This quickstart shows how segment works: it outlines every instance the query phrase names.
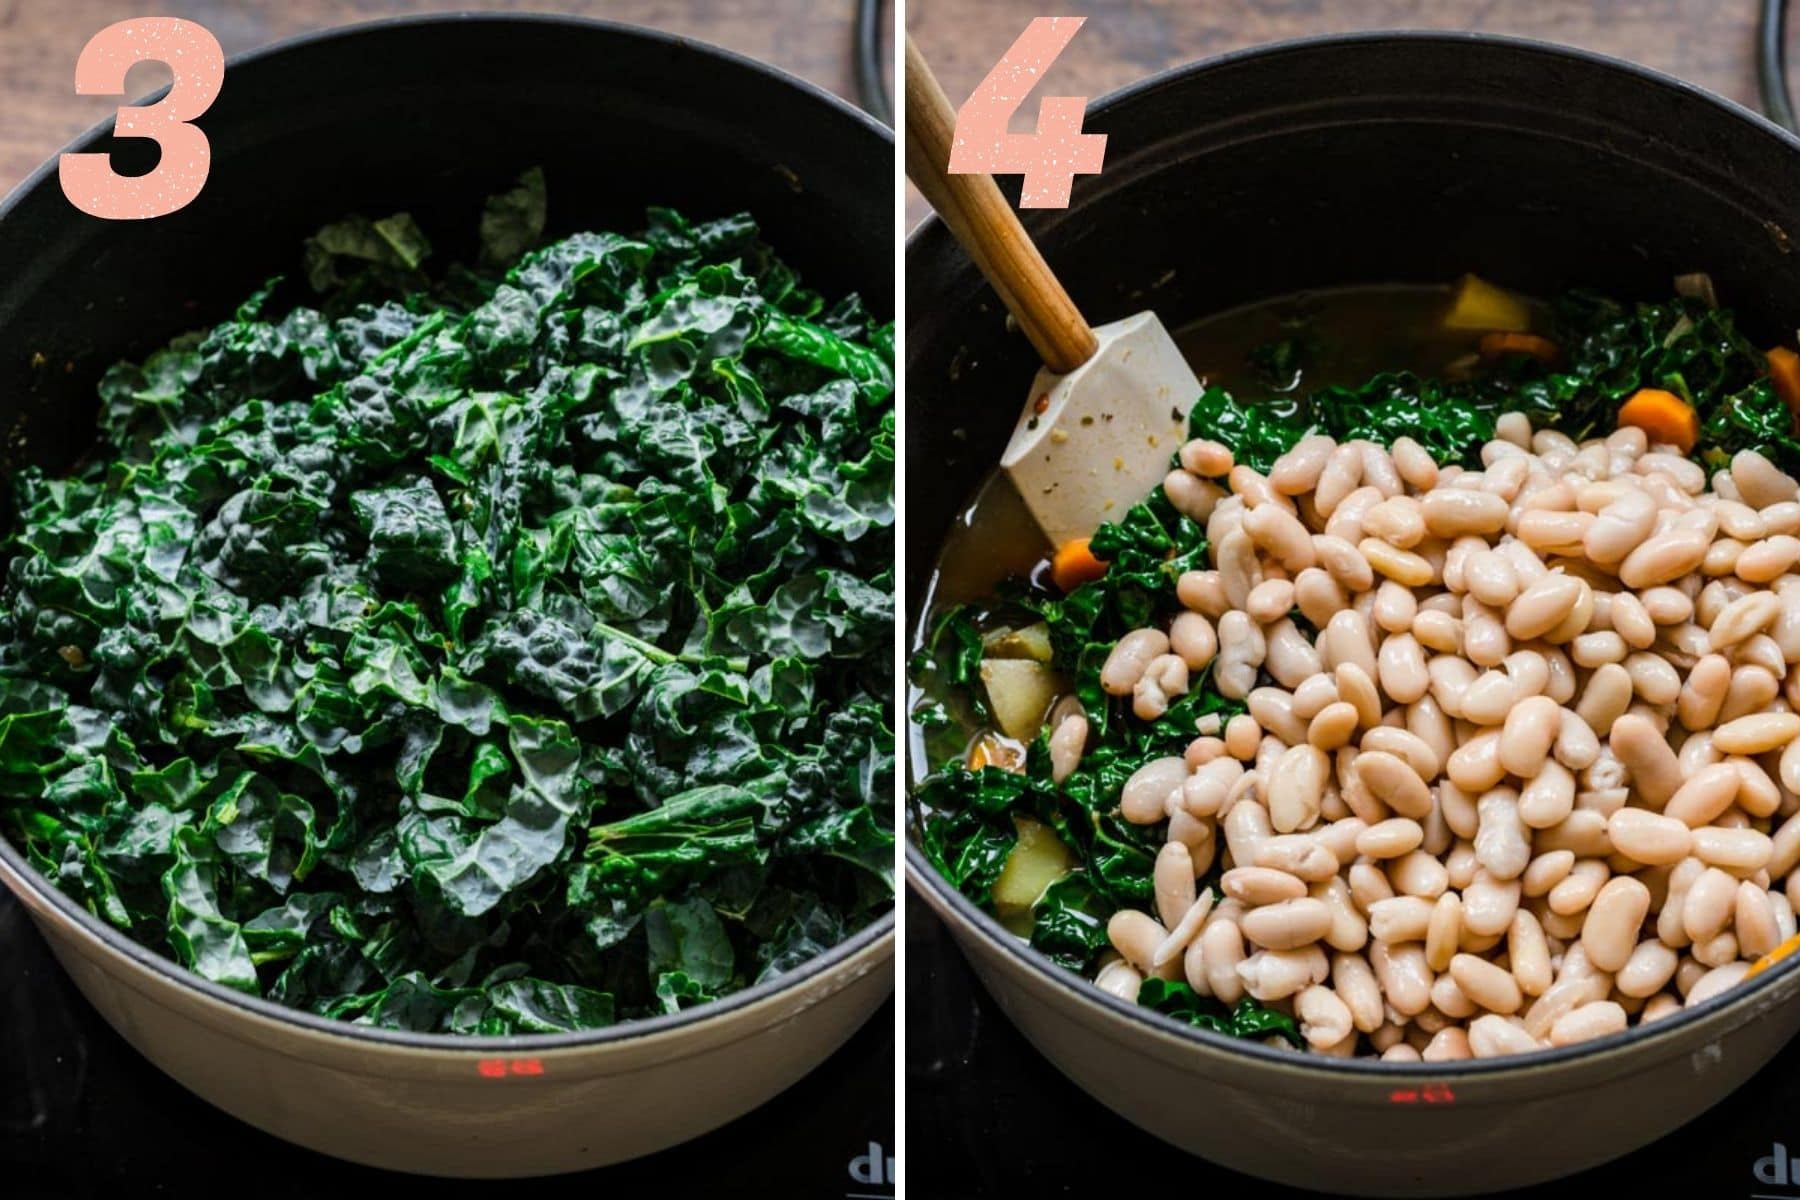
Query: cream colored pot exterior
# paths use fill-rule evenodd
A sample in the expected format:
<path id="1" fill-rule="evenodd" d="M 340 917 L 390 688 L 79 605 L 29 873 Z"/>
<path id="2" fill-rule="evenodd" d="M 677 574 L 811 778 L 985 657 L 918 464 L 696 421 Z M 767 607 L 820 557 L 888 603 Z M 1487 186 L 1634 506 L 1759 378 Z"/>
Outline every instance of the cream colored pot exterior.
<path id="1" fill-rule="evenodd" d="M 1691 1014 L 1577 1049 L 1480 1064 L 1448 1064 L 1429 1072 L 1394 1064 L 1335 1062 L 1282 1051 L 1265 1053 L 1128 1007 L 1020 947 L 1004 930 L 957 899 L 909 852 L 915 887 L 945 921 L 990 993 L 1036 1048 L 1078 1085 L 1134 1124 L 1191 1153 L 1258 1177 L 1337 1194 L 1395 1198 L 1478 1194 L 1517 1188 L 1572 1174 L 1645 1145 L 1713 1106 L 1769 1060 L 1800 1029 L 1800 972 L 1791 960 L 1745 991 L 1719 997 Z"/>
<path id="2" fill-rule="evenodd" d="M 647 1022 L 639 1035 L 628 1025 L 600 1041 L 573 1036 L 488 1039 L 467 1043 L 448 1037 L 389 1038 L 344 1026 L 341 1034 L 215 995 L 137 947 L 117 949 L 40 880 L 0 857 L 0 880 L 17 894 L 84 995 L 125 1039 L 170 1076 L 212 1104 L 272 1134 L 318 1151 L 372 1166 L 439 1176 L 514 1177 L 577 1171 L 651 1153 L 707 1132 L 761 1105 L 818 1065 L 864 1023 L 892 990 L 893 916 L 796 972 L 791 983 L 737 1004 L 728 1000 L 673 1023 Z"/>

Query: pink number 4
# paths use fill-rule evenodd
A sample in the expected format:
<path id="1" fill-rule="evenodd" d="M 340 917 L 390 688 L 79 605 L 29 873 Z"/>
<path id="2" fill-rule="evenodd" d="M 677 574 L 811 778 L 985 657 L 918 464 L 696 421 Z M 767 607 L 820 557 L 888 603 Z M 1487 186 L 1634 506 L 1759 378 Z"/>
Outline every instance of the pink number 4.
<path id="1" fill-rule="evenodd" d="M 108 155 L 101 153 L 64 154 L 59 161 L 59 178 L 67 198 L 81 211 L 100 218 L 119 220 L 153 218 L 178 211 L 198 196 L 210 170 L 210 145 L 204 133 L 192 124 L 215 101 L 223 81 L 224 55 L 216 38 L 200 25 L 178 19 L 144 17 L 117 22 L 96 34 L 84 47 L 77 61 L 75 79 L 77 95 L 116 95 L 123 92 L 128 69 L 138 61 L 159 61 L 171 67 L 174 82 L 165 98 L 148 106 L 120 106 L 116 115 L 115 136 L 149 138 L 159 145 L 160 158 L 154 170 L 137 177 L 115 173 Z"/>
<path id="2" fill-rule="evenodd" d="M 1031 135 L 1008 132 L 1008 122 L 1086 20 L 1082 18 L 1035 18 L 959 110 L 948 168 L 951 173 L 1022 173 L 1022 208 L 1067 208 L 1074 174 L 1098 174 L 1102 165 L 1107 136 L 1081 132 L 1087 97 L 1046 97 L 1041 103 L 1037 131 Z"/>

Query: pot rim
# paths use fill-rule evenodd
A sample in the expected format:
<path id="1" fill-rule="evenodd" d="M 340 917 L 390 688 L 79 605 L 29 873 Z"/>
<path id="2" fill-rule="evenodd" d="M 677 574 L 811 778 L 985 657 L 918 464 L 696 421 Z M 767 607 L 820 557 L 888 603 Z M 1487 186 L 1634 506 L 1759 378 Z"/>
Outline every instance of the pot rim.
<path id="1" fill-rule="evenodd" d="M 0 834 L 0 881 L 21 892 L 20 901 L 36 915 L 50 911 L 105 951 L 220 1005 L 352 1043 L 374 1043 L 387 1050 L 481 1054 L 582 1049 L 671 1033 L 744 1010 L 834 973 L 868 952 L 894 943 L 897 905 L 846 940 L 781 975 L 688 1010 L 623 1022 L 599 1029 L 553 1034 L 470 1036 L 383 1029 L 320 1016 L 222 986 L 141 945 L 104 922 L 44 878 L 6 837 Z M 894 131 L 835 94 L 781 68 L 701 40 L 611 20 L 552 13 L 501 13 L 460 11 L 390 17 L 305 32 L 227 57 L 226 72 L 319 44 L 406 28 L 432 28 L 480 24 L 533 27 L 553 34 L 563 31 L 591 32 L 688 52 L 782 83 L 892 144 Z M 45 161 L 0 200 L 0 223 L 58 171 L 62 154 L 87 151 L 112 134 L 116 115 L 90 127 Z M 166 86 L 134 103 L 144 103 L 168 92 Z"/>
<path id="2" fill-rule="evenodd" d="M 1735 1026 L 1755 1017 L 1754 1006 L 1767 1001 L 1772 988 L 1800 977 L 1800 953 L 1791 953 L 1748 982 L 1661 1020 L 1579 1044 L 1490 1059 L 1421 1064 L 1329 1056 L 1268 1046 L 1198 1027 L 1115 997 L 1035 950 L 945 881 L 914 843 L 909 810 L 906 842 L 907 880 L 941 919 L 980 938 L 1066 1000 L 1086 1006 L 1124 1031 L 1131 1029 L 1300 1076 L 1323 1075 L 1346 1081 L 1361 1079 L 1380 1085 L 1447 1080 L 1515 1080 L 1541 1071 L 1617 1057 L 1640 1050 L 1678 1051 L 1675 1041 L 1716 1018 Z M 1090 120 L 1194 75 L 1244 63 L 1278 59 L 1293 53 L 1395 43 L 1408 46 L 1497 46 L 1599 70 L 1627 74 L 1748 123 L 1799 153 L 1800 137 L 1739 103 L 1654 68 L 1590 50 L 1529 38 L 1458 31 L 1391 30 L 1305 36 L 1247 47 L 1166 68 L 1107 93 L 1090 103 Z M 909 259 L 927 237 L 943 237 L 941 218 L 932 211 L 908 233 L 905 250 Z M 910 738 L 902 745 L 910 757 Z"/>

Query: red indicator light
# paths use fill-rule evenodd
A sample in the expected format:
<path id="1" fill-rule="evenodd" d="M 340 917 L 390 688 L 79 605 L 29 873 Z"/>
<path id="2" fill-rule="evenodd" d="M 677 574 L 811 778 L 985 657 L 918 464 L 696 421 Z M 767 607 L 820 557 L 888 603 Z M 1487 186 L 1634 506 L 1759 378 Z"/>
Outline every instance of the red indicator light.
<path id="1" fill-rule="evenodd" d="M 496 1079 L 510 1076 L 542 1076 L 545 1072 L 541 1059 L 533 1058 L 508 1059 L 494 1058 L 480 1060 L 477 1065 L 478 1073 L 485 1078 Z"/>
<path id="2" fill-rule="evenodd" d="M 1404 1088 L 1390 1091 L 1389 1102 L 1395 1104 L 1447 1104 L 1456 1102 L 1453 1090 L 1446 1084 L 1429 1084 L 1420 1089 Z"/>

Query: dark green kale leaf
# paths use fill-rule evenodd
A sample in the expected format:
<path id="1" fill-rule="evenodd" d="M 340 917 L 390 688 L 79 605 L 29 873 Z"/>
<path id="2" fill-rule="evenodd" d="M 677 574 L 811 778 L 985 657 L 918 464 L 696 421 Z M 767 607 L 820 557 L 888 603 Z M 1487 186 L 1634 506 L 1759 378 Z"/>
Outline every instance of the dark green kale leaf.
<path id="1" fill-rule="evenodd" d="M 419 478 L 408 483 L 356 492 L 351 498 L 352 509 L 369 543 L 370 565 L 382 584 L 396 591 L 426 591 L 435 586 L 440 588 L 457 574 L 455 537 L 440 497 L 428 479 Z"/>
<path id="2" fill-rule="evenodd" d="M 522 174 L 515 187 L 489 198 L 480 220 L 480 247 L 478 266 L 485 269 L 501 270 L 511 267 L 525 253 L 539 245 L 547 223 L 547 195 L 545 174 L 540 167 L 532 167 Z"/>
<path id="3" fill-rule="evenodd" d="M 1052 782 L 1045 738 L 1031 746 L 1023 773 L 988 767 L 973 773 L 955 760 L 936 769 L 913 790 L 913 803 L 920 848 L 945 878 L 978 903 L 989 904 L 994 883 L 1017 839 L 1012 813 L 1047 822 L 1082 864 L 1040 900 L 1031 937 L 1034 945 L 1070 969 L 1087 970 L 1105 947 L 1104 922 L 1117 908 L 1149 899 L 1155 854 L 1162 841 L 1161 827 L 1138 828 L 1117 815 L 1118 794 L 1133 771 L 1154 757 L 1184 751 L 1202 714 L 1242 712 L 1242 704 L 1220 697 L 1207 674 L 1160 719 L 1143 722 L 1099 687 L 1099 672 L 1118 637 L 1149 623 L 1166 621 L 1179 607 L 1174 584 L 1181 573 L 1203 565 L 1207 544 L 1203 527 L 1175 511 L 1159 491 L 1092 536 L 1094 554 L 1110 564 L 1105 575 L 1062 596 L 1014 589 L 999 605 L 1043 619 L 1049 628 L 1055 664 L 1071 682 L 1089 717 L 1095 743 L 1073 775 L 1059 786 Z M 913 661 L 914 678 L 935 672 L 941 686 L 960 696 L 979 696 L 976 680 L 981 654 L 980 611 L 966 608 L 946 610 Z"/>
<path id="4" fill-rule="evenodd" d="M 544 246 L 545 181 L 535 169 L 486 205 L 478 268 L 427 278 L 428 239 L 410 217 L 348 218 L 323 229 L 304 248 L 319 307 L 280 308 L 274 280 L 219 324 L 102 378 L 99 446 L 70 477 L 19 472 L 0 550 L 0 828 L 48 878 L 113 925 L 215 982 L 328 1016 L 391 1028 L 469 1034 L 557 1033 L 694 1006 L 791 969 L 871 923 L 892 906 L 893 335 L 850 297 L 828 306 L 762 244 L 748 215 L 698 222 L 655 209 L 642 236 L 590 231 Z"/>
<path id="5" fill-rule="evenodd" d="M 1241 401 L 1220 387 L 1207 387 L 1189 412 L 1189 435 L 1218 441 L 1233 449 L 1235 461 L 1266 473 L 1277 458 L 1300 439 L 1315 423 L 1311 405 L 1304 396 L 1288 395 L 1262 402 Z"/>
<path id="6" fill-rule="evenodd" d="M 928 630 L 909 662 L 909 670 L 915 682 L 929 692 L 954 696 L 978 722 L 987 718 L 985 695 L 979 685 L 979 667 L 985 652 L 981 625 L 987 614 L 974 605 L 958 604 L 942 610 L 929 618 Z M 937 715 L 943 725 L 950 725 L 953 718 L 939 706 Z M 922 724 L 922 712 L 914 711 L 914 724 Z"/>
<path id="7" fill-rule="evenodd" d="M 304 249 L 306 275 L 315 292 L 326 293 L 348 281 L 357 271 L 372 269 L 385 281 L 403 283 L 422 278 L 417 272 L 431 252 L 430 242 L 410 214 L 402 213 L 374 221 L 356 214 L 325 226 L 306 243 Z"/>
<path id="8" fill-rule="evenodd" d="M 1793 418 L 1768 384 L 1765 356 L 1737 326 L 1731 312 L 1688 299 L 1628 305 L 1580 291 L 1560 298 L 1551 307 L 1550 335 L 1561 349 L 1562 360 L 1553 366 L 1515 355 L 1477 378 L 1453 381 L 1428 378 L 1404 371 L 1383 372 L 1356 386 L 1329 386 L 1306 394 L 1283 392 L 1259 399 L 1240 398 L 1210 387 L 1191 411 L 1190 430 L 1232 447 L 1237 461 L 1262 471 L 1307 432 L 1316 428 L 1341 440 L 1364 438 L 1386 446 L 1404 435 L 1418 441 L 1440 461 L 1474 465 L 1479 447 L 1493 436 L 1494 422 L 1504 411 L 1523 411 L 1537 427 L 1555 428 L 1578 440 L 1613 429 L 1620 404 L 1641 387 L 1669 390 L 1695 406 L 1703 424 L 1695 456 L 1714 469 L 1739 449 L 1758 448 L 1789 471 L 1800 467 L 1800 444 Z"/>
<path id="9" fill-rule="evenodd" d="M 1357 388 L 1329 387 L 1313 392 L 1308 403 L 1318 418 L 1317 426 L 1341 441 L 1361 438 L 1387 447 L 1404 435 L 1419 443 L 1440 463 L 1456 462 L 1473 463 L 1481 445 L 1492 439 L 1498 415 L 1518 405 L 1508 395 L 1484 384 L 1447 383 L 1406 372 L 1381 372 Z"/>
<path id="10" fill-rule="evenodd" d="M 1755 450 L 1768 458 L 1784 471 L 1792 474 L 1800 472 L 1800 436 L 1796 435 L 1795 416 L 1767 380 L 1758 380 L 1743 389 L 1720 398 L 1705 417 L 1697 454 L 1704 465 L 1716 470 L 1722 467 L 1740 450 Z"/>
<path id="11" fill-rule="evenodd" d="M 1085 869 L 1078 869 L 1048 886 L 1033 910 L 1033 923 L 1029 940 L 1033 947 L 1067 969 L 1083 972 L 1109 947 L 1107 924 L 1115 909 L 1094 886 Z"/>
<path id="12" fill-rule="evenodd" d="M 1298 1048 L 1302 1041 L 1295 1019 L 1284 1013 L 1263 1007 L 1253 999 L 1245 998 L 1234 1008 L 1229 1009 L 1222 1003 L 1209 997 L 1201 997 L 1186 983 L 1151 977 L 1144 980 L 1139 989 L 1137 1001 L 1140 1006 L 1171 1016 L 1195 1026 L 1241 1038 L 1262 1038 L 1276 1034 Z"/>

